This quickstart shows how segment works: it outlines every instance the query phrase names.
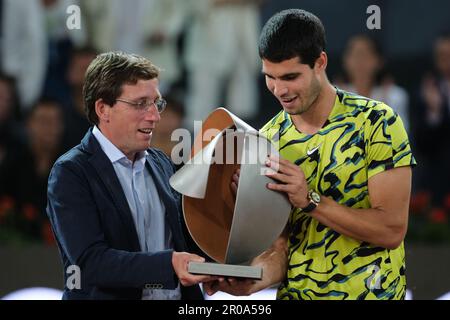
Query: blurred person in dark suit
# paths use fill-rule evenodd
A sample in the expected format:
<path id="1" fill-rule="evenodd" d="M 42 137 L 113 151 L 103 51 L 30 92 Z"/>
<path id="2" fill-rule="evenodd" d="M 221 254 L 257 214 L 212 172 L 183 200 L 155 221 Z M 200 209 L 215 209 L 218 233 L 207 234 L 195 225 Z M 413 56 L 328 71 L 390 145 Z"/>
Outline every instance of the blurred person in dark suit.
<path id="1" fill-rule="evenodd" d="M 20 109 L 18 102 L 15 82 L 14 78 L 0 72 L 0 196 L 5 195 L 10 195 L 11 191 L 11 180 L 15 178 L 13 172 L 11 169 L 17 157 L 18 152 L 23 148 L 24 138 L 23 128 L 21 126 L 18 121 Z"/>
<path id="2" fill-rule="evenodd" d="M 448 182 L 450 178 L 450 171 L 448 163 L 450 162 L 450 145 L 447 140 L 450 135 L 450 33 L 444 33 L 437 37 L 434 43 L 434 59 L 435 71 L 431 72 L 424 76 L 420 92 L 420 102 L 416 120 L 417 126 L 415 138 L 417 147 L 420 154 L 426 164 L 427 170 L 421 177 L 421 185 L 426 189 L 431 191 L 433 205 L 441 205 L 444 197 L 450 193 Z"/>
<path id="3" fill-rule="evenodd" d="M 49 224 L 45 212 L 47 197 L 46 199 L 47 182 L 50 170 L 54 162 L 61 153 L 61 146 L 64 128 L 62 110 L 57 101 L 50 99 L 42 98 L 30 111 L 26 119 L 26 126 L 27 140 L 26 147 L 22 149 L 15 159 L 12 170 L 14 177 L 11 182 L 12 191 L 12 195 L 17 205 L 16 229 L 27 239 L 35 241 L 41 241 L 49 243 L 54 243 L 53 238 L 49 234 Z"/>

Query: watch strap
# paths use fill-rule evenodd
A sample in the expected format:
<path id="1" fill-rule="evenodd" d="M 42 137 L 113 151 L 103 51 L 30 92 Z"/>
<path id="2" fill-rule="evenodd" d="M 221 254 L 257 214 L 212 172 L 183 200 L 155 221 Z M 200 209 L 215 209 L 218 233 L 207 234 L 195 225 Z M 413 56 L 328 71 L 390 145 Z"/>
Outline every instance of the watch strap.
<path id="1" fill-rule="evenodd" d="M 302 211 L 306 213 L 308 213 L 314 210 L 317 206 L 317 204 L 310 200 L 310 203 L 304 208 L 302 208 Z"/>

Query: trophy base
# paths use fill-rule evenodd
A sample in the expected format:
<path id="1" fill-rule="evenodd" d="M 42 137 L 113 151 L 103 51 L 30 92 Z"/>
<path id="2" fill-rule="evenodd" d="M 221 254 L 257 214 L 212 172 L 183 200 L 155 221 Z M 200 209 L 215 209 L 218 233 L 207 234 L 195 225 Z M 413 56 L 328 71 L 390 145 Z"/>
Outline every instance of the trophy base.
<path id="1" fill-rule="evenodd" d="M 214 275 L 219 276 L 223 276 L 253 279 L 262 280 L 262 267 L 258 267 L 237 265 L 213 263 L 189 262 L 188 267 L 188 272 L 194 274 Z"/>

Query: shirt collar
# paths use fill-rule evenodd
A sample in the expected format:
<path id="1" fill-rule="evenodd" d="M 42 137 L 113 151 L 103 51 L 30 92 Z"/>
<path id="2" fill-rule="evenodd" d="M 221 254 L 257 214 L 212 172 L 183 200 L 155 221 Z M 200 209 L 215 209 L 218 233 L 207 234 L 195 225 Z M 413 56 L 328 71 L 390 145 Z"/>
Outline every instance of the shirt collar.
<path id="1" fill-rule="evenodd" d="M 99 143 L 102 149 L 105 153 L 111 162 L 112 163 L 118 162 L 123 159 L 128 160 L 125 154 L 119 149 L 106 137 L 103 134 L 98 128 L 97 126 L 94 126 L 92 133 Z M 147 153 L 148 155 L 147 151 L 142 151 L 144 152 L 139 152 L 135 160 L 135 163 L 139 163 L 144 166 Z"/>

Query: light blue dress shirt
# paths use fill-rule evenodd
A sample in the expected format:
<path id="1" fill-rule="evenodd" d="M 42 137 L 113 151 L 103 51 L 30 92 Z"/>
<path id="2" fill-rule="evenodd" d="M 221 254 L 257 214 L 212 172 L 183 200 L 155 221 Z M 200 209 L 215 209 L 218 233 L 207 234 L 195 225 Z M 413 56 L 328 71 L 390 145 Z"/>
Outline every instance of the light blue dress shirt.
<path id="1" fill-rule="evenodd" d="M 155 185 L 149 170 L 145 169 L 147 151 L 138 153 L 134 162 L 128 159 L 123 152 L 118 149 L 114 144 L 105 137 L 96 125 L 93 130 L 93 134 L 98 141 L 101 147 L 111 162 L 119 180 L 127 200 L 133 219 L 142 252 L 156 252 L 173 248 L 172 235 L 169 227 L 165 220 L 165 207 L 159 196 L 158 191 Z M 175 290 L 155 289 L 143 289 L 143 299 L 180 299 L 181 295 L 179 285 Z"/>

